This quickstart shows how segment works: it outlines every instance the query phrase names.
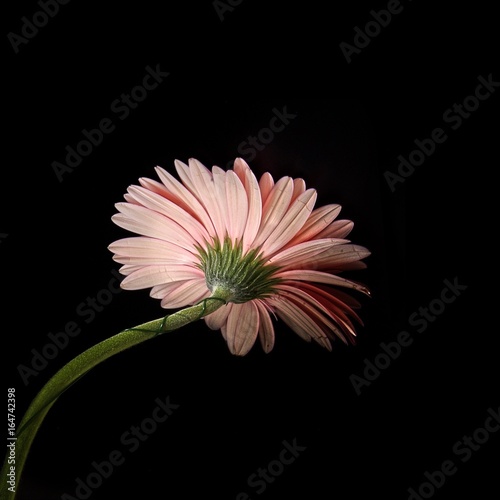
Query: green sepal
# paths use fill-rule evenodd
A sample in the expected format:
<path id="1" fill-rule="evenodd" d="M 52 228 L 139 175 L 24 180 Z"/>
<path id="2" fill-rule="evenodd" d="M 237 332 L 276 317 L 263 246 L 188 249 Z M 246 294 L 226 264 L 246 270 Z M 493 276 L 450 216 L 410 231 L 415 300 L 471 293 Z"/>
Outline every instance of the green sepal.
<path id="1" fill-rule="evenodd" d="M 211 291 L 221 288 L 229 292 L 228 302 L 241 303 L 270 296 L 275 292 L 275 286 L 282 281 L 275 276 L 280 267 L 267 264 L 259 248 L 250 250 L 244 254 L 241 241 L 234 242 L 227 236 L 222 244 L 218 238 L 214 238 L 212 243 L 204 248 L 200 246 L 197 247 L 200 257 L 200 262 L 198 266 L 205 274 L 207 286 Z"/>

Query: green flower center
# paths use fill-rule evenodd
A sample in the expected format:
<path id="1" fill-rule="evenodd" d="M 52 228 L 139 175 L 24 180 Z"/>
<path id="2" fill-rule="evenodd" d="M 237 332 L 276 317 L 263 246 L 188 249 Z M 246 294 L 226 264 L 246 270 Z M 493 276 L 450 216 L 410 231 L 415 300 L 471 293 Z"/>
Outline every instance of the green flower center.
<path id="1" fill-rule="evenodd" d="M 274 288 L 281 280 L 273 276 L 280 268 L 272 265 L 267 265 L 257 249 L 252 249 L 243 255 L 242 245 L 238 242 L 234 243 L 227 237 L 222 245 L 218 239 L 214 239 L 213 243 L 205 248 L 198 247 L 200 258 L 199 268 L 204 272 L 208 288 L 212 293 L 217 289 L 224 289 L 229 296 L 228 302 L 241 303 L 260 298 L 268 297 L 275 292 Z"/>

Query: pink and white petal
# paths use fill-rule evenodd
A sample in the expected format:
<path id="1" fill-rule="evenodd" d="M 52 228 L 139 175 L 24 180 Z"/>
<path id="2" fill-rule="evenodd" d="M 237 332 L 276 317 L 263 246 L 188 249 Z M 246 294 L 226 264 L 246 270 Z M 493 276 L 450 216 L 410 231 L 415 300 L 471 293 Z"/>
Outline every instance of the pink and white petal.
<path id="1" fill-rule="evenodd" d="M 179 265 L 179 261 L 165 261 L 164 263 L 154 264 L 155 263 L 150 264 L 146 264 L 142 263 L 138 264 L 126 264 L 120 267 L 119 270 L 120 274 L 127 276 L 133 273 L 146 267 L 160 266 L 164 266 L 166 267 L 171 266 L 175 266 Z"/>
<path id="2" fill-rule="evenodd" d="M 327 336 L 319 324 L 317 324 L 306 311 L 297 306 L 297 304 L 289 300 L 282 298 L 273 300 L 273 304 L 279 317 L 296 333 L 307 341 L 313 339 L 321 345 L 331 351 L 331 344 Z"/>
<path id="3" fill-rule="evenodd" d="M 355 261 L 351 262 L 345 263 L 331 267 L 327 267 L 329 266 L 324 267 L 325 271 L 326 269 L 330 272 L 336 271 L 339 272 L 346 271 L 359 270 L 366 269 L 367 267 L 366 263 L 365 263 L 361 261 Z"/>
<path id="4" fill-rule="evenodd" d="M 197 198 L 200 203 L 203 201 L 198 197 L 198 193 L 193 181 L 191 174 L 191 171 L 188 165 L 183 162 L 179 160 L 175 160 L 174 165 L 178 175 L 182 182 L 185 187 Z"/>
<path id="5" fill-rule="evenodd" d="M 329 267 L 335 267 L 361 260 L 369 256 L 372 253 L 367 249 L 359 245 L 348 244 L 336 247 L 332 247 L 317 257 L 320 264 Z"/>
<path id="6" fill-rule="evenodd" d="M 356 330 L 351 320 L 347 314 L 348 312 L 355 317 L 357 317 L 356 313 L 351 309 L 347 308 L 338 307 L 332 302 L 320 295 L 316 295 L 312 290 L 307 292 L 335 315 L 335 320 L 342 329 L 346 335 L 347 339 L 352 341 L 351 337 L 356 337 Z"/>
<path id="7" fill-rule="evenodd" d="M 199 260 L 198 256 L 191 252 L 174 244 L 153 238 L 143 237 L 131 237 L 116 241 L 108 246 L 108 249 L 114 253 L 113 258 L 116 262 L 123 264 L 138 264 L 142 263 L 145 265 L 156 262 L 158 263 L 175 260 L 178 263 L 197 263 Z"/>
<path id="8" fill-rule="evenodd" d="M 132 197 L 129 193 L 125 193 L 124 196 L 125 201 L 129 203 L 137 205 L 142 205 Z"/>
<path id="9" fill-rule="evenodd" d="M 209 296 L 210 292 L 206 285 L 205 279 L 201 278 L 197 279 L 191 280 L 182 283 L 163 298 L 160 305 L 164 308 L 179 308 L 194 304 Z"/>
<path id="10" fill-rule="evenodd" d="M 211 236 L 215 236 L 215 230 L 211 220 L 205 209 L 196 197 L 181 183 L 169 173 L 160 167 L 156 167 L 156 171 L 159 177 L 168 190 L 172 195 L 172 201 L 179 204 L 183 208 L 194 217 L 202 223 Z"/>
<path id="11" fill-rule="evenodd" d="M 203 244 L 211 239 L 208 233 L 201 223 L 177 204 L 165 198 L 142 187 L 134 186 L 129 186 L 129 192 L 132 197 L 143 206 L 159 213 L 171 219 L 185 229 L 198 243 Z"/>
<path id="12" fill-rule="evenodd" d="M 124 265 L 119 268 L 119 273 L 124 276 L 126 276 L 137 270 L 138 270 L 145 266 L 142 266 Z"/>
<path id="13" fill-rule="evenodd" d="M 258 333 L 260 342 L 265 353 L 269 353 L 273 349 L 275 341 L 275 337 L 274 328 L 270 315 L 265 305 L 259 300 L 254 301 L 259 313 L 259 326 Z"/>
<path id="14" fill-rule="evenodd" d="M 150 289 L 150 296 L 153 298 L 162 299 L 168 295 L 176 291 L 180 287 L 186 285 L 187 283 L 191 283 L 200 279 L 201 278 L 196 278 L 192 279 L 175 281 L 159 285 L 156 285 Z"/>
<path id="15" fill-rule="evenodd" d="M 344 268 L 343 266 L 353 262 L 358 261 L 369 256 L 370 252 L 364 247 L 358 245 L 348 244 L 344 244 L 331 247 L 320 254 L 311 258 L 304 262 L 304 266 L 319 270 L 324 269 L 331 269 Z"/>
<path id="16" fill-rule="evenodd" d="M 342 319 L 349 324 L 352 335 L 355 335 L 354 326 L 349 317 L 350 316 L 362 325 L 363 323 L 361 319 L 353 309 L 360 305 L 359 302 L 356 301 L 349 295 L 334 289 L 328 289 L 320 285 L 313 285 L 308 283 L 286 282 L 291 284 L 292 288 L 299 286 L 321 303 L 334 314 Z M 349 298 L 349 303 L 344 300 Z M 341 294 L 339 298 L 338 294 Z"/>
<path id="17" fill-rule="evenodd" d="M 196 259 L 194 258 L 181 260 L 178 256 L 174 255 L 170 257 L 155 258 L 153 257 L 135 257 L 117 256 L 113 256 L 113 260 L 128 267 L 126 268 L 139 267 L 143 267 L 155 265 L 162 265 L 183 264 L 196 265 Z"/>
<path id="18" fill-rule="evenodd" d="M 345 335 L 348 340 L 352 340 L 352 338 L 357 336 L 355 328 L 352 322 L 348 316 L 341 310 L 332 308 L 332 311 L 335 311 L 336 321 L 343 331 Z M 325 305 L 325 307 L 330 307 L 324 301 L 318 298 L 319 302 Z"/>
<path id="19" fill-rule="evenodd" d="M 292 203 L 303 193 L 306 191 L 306 184 L 303 178 L 297 178 L 293 180 L 293 192 L 291 202 Z"/>
<path id="20" fill-rule="evenodd" d="M 224 305 L 211 314 L 206 316 L 204 319 L 208 327 L 213 330 L 217 330 L 221 329 L 223 325 L 225 325 L 228 316 L 233 306 L 232 302 Z"/>
<path id="21" fill-rule="evenodd" d="M 306 270 L 289 270 L 276 273 L 276 277 L 286 280 L 307 281 L 316 283 L 320 283 L 344 287 L 354 289 L 370 296 L 370 293 L 367 287 L 363 285 L 322 271 Z"/>
<path id="22" fill-rule="evenodd" d="M 148 178 L 143 177 L 139 178 L 139 182 L 142 187 L 163 197 L 172 201 L 180 206 L 184 209 L 187 210 L 188 207 L 182 206 L 176 196 L 168 190 L 166 186 L 159 182 Z"/>
<path id="23" fill-rule="evenodd" d="M 124 279 L 121 283 L 122 288 L 130 290 L 148 288 L 153 286 L 176 281 L 180 281 L 194 279 L 204 277 L 203 273 L 200 269 L 186 265 L 163 265 L 161 266 L 151 266 L 143 267 L 135 271 Z"/>
<path id="24" fill-rule="evenodd" d="M 287 268 L 301 268 L 308 267 L 306 264 L 308 260 L 324 252 L 334 246 L 346 244 L 347 240 L 337 239 L 333 239 L 326 239 L 306 241 L 279 251 L 268 260 L 269 264 L 277 265 L 283 270 Z"/>
<path id="25" fill-rule="evenodd" d="M 216 166 L 212 167 L 213 185 L 214 190 L 216 199 L 217 199 L 223 224 L 223 233 L 229 233 L 230 217 L 225 203 L 226 197 L 226 172 L 219 167 Z"/>
<path id="26" fill-rule="evenodd" d="M 354 224 L 351 220 L 337 220 L 332 223 L 319 233 L 316 236 L 316 238 L 324 238 L 328 237 L 339 238 L 344 238 L 352 231 Z"/>
<path id="27" fill-rule="evenodd" d="M 162 299 L 169 293 L 173 290 L 180 286 L 184 283 L 192 280 L 185 280 L 181 281 L 176 281 L 168 283 L 153 286 L 150 291 L 149 295 L 153 298 L 158 299 Z"/>
<path id="28" fill-rule="evenodd" d="M 220 241 L 223 241 L 226 235 L 224 219 L 220 203 L 226 200 L 218 200 L 214 185 L 213 174 L 205 166 L 195 159 L 189 159 L 189 166 L 190 176 L 198 198 L 204 206 L 212 221 L 217 235 Z"/>
<path id="29" fill-rule="evenodd" d="M 298 288 L 288 285 L 282 284 L 277 286 L 280 291 L 280 295 L 289 299 L 295 303 L 301 309 L 312 318 L 314 318 L 316 323 L 322 323 L 328 330 L 332 332 L 347 345 L 347 341 L 345 335 L 338 326 L 331 321 L 332 320 L 338 323 L 339 319 L 331 310 L 326 307 L 319 301 L 307 292 Z"/>
<path id="30" fill-rule="evenodd" d="M 356 338 L 356 333 L 355 328 L 352 322 L 349 317 L 345 314 L 343 310 L 332 306 L 331 304 L 319 297 L 318 300 L 320 302 L 326 307 L 332 311 L 336 318 L 335 320 L 336 324 L 340 327 L 346 339 L 352 343 L 354 343 L 354 339 Z"/>
<path id="31" fill-rule="evenodd" d="M 324 285 L 314 285 L 326 291 L 330 294 L 336 299 L 342 302 L 348 306 L 352 310 L 361 308 L 361 303 L 350 294 L 339 289 L 335 288 L 333 289 Z"/>
<path id="32" fill-rule="evenodd" d="M 293 331 L 300 337 L 307 342 L 310 342 L 312 338 L 310 334 L 306 332 L 301 323 L 296 317 L 297 313 L 294 306 L 290 304 L 285 300 L 279 299 L 275 297 L 272 297 L 265 300 L 273 309 L 281 320 Z"/>
<path id="33" fill-rule="evenodd" d="M 293 192 L 293 180 L 289 177 L 282 177 L 276 184 L 271 191 L 263 207 L 261 224 L 260 229 L 253 243 L 256 247 L 263 244 L 281 221 L 287 212 Z"/>
<path id="34" fill-rule="evenodd" d="M 228 232 L 229 236 L 233 241 L 237 240 L 241 241 L 247 222 L 249 206 L 246 192 L 244 187 L 237 175 L 233 171 L 229 170 L 226 174 L 226 184 L 225 196 L 227 205 L 226 206 L 226 210 L 228 222 Z"/>
<path id="35" fill-rule="evenodd" d="M 233 166 L 233 170 L 234 172 L 238 177 L 242 183 L 244 186 L 245 184 L 247 172 L 251 171 L 250 167 L 249 166 L 245 160 L 240 157 L 237 157 L 234 162 Z"/>
<path id="36" fill-rule="evenodd" d="M 221 327 L 220 331 L 225 341 L 227 342 L 227 323 L 224 323 Z"/>
<path id="37" fill-rule="evenodd" d="M 251 170 L 248 167 L 245 171 L 244 185 L 247 197 L 248 209 L 248 213 L 246 225 L 243 235 L 243 252 L 246 252 L 252 245 L 261 225 L 262 213 L 262 200 L 261 193 L 257 179 Z"/>
<path id="38" fill-rule="evenodd" d="M 270 194 L 275 184 L 273 178 L 269 172 L 265 172 L 261 177 L 259 183 L 259 187 L 261 192 L 262 206 L 264 207 L 268 197 Z"/>
<path id="39" fill-rule="evenodd" d="M 140 235 L 164 240 L 177 245 L 188 250 L 192 250 L 195 247 L 196 241 L 189 233 L 178 224 L 172 220 L 147 208 L 126 203 L 117 203 L 115 206 L 121 213 L 113 215 L 112 219 L 118 226 Z"/>
<path id="40" fill-rule="evenodd" d="M 258 334 L 259 324 L 259 313 L 257 307 L 253 301 L 251 301 L 241 304 L 234 304 L 228 316 L 226 325 L 227 329 L 226 334 L 228 347 L 231 353 L 236 355 L 243 356 L 248 353 L 251 348 L 254 344 Z"/>
<path id="41" fill-rule="evenodd" d="M 280 249 L 293 238 L 302 227 L 310 215 L 316 201 L 317 195 L 315 189 L 309 189 L 299 196 L 295 202 L 294 202 L 263 244 L 262 249 L 263 254 L 267 255 L 271 255 Z"/>
<path id="42" fill-rule="evenodd" d="M 332 204 L 317 208 L 312 211 L 310 216 L 302 228 L 286 246 L 288 247 L 314 238 L 317 239 L 317 235 L 334 221 L 340 212 L 341 206 L 336 204 Z"/>

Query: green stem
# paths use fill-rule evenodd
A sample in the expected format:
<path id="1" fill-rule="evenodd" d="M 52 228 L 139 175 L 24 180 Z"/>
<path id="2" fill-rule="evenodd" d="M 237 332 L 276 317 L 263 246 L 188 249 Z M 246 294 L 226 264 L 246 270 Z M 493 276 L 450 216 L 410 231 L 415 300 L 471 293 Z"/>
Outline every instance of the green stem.
<path id="1" fill-rule="evenodd" d="M 2 468 L 0 479 L 0 500 L 14 500 L 19 487 L 21 475 L 30 447 L 45 416 L 63 392 L 97 365 L 116 354 L 165 332 L 172 331 L 212 313 L 226 303 L 229 297 L 227 292 L 219 289 L 214 291 L 211 297 L 203 300 L 199 303 L 168 316 L 142 324 L 134 328 L 125 330 L 101 342 L 85 351 L 66 364 L 45 384 L 29 406 L 18 428 L 15 452 L 16 459 L 15 466 L 15 486 L 14 491 L 10 491 L 7 477 L 10 467 L 6 459 Z"/>

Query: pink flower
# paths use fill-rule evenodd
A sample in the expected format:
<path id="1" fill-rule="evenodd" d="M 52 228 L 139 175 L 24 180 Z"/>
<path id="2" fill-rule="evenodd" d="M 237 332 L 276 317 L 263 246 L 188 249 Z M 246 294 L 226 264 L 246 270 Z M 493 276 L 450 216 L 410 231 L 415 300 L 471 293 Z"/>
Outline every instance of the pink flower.
<path id="1" fill-rule="evenodd" d="M 345 239 L 354 225 L 349 220 L 336 220 L 341 208 L 336 203 L 312 210 L 317 197 L 315 189 L 307 189 L 304 180 L 284 177 L 275 182 L 269 173 L 263 174 L 259 182 L 244 160 L 237 158 L 234 163 L 234 170 L 225 171 L 215 166 L 210 170 L 195 159 L 189 159 L 189 166 L 177 160 L 175 166 L 181 182 L 160 167 L 155 168 L 161 182 L 144 178 L 139 179 L 140 186 L 130 186 L 125 196 L 126 203 L 117 203 L 118 213 L 111 219 L 119 226 L 142 236 L 121 239 L 110 245 L 114 260 L 121 264 L 120 272 L 126 276 L 121 285 L 125 289 L 151 288 L 151 296 L 161 300 L 161 307 L 168 309 L 190 306 L 221 291 L 226 304 L 204 318 L 209 328 L 221 331 L 231 353 L 242 356 L 249 352 L 258 336 L 265 352 L 272 351 L 275 339 L 272 317 L 278 317 L 307 342 L 312 339 L 331 351 L 331 339 L 338 337 L 345 343 L 356 335 L 353 320 L 362 322 L 354 311 L 360 304 L 341 289 L 350 288 L 369 294 L 365 286 L 338 276 L 341 271 L 366 267 L 361 260 L 369 255 L 369 251 Z"/>

